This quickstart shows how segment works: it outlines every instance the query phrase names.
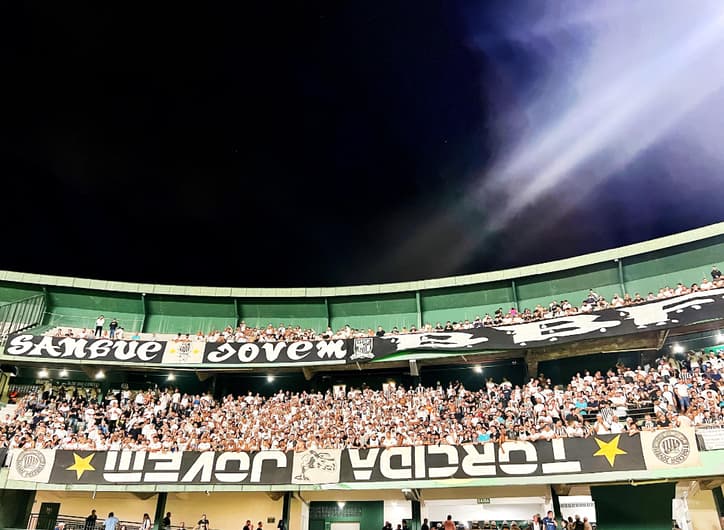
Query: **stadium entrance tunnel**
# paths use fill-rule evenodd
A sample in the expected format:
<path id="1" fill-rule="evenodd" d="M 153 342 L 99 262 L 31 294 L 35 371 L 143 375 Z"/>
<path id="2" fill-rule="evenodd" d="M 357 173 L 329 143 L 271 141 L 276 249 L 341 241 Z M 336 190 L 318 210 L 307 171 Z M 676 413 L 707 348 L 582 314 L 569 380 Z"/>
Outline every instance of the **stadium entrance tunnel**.
<path id="1" fill-rule="evenodd" d="M 85 518 L 95 509 L 100 524 L 112 512 L 128 530 L 139 528 L 145 512 L 150 515 L 156 528 L 160 528 L 162 519 L 170 512 L 172 527 L 195 528 L 205 514 L 209 521 L 209 530 L 240 529 L 248 519 L 255 528 L 285 530 L 380 530 L 388 521 L 394 529 L 420 530 L 425 519 L 432 530 L 451 516 L 457 530 L 501 530 L 505 528 L 526 528 L 536 513 L 543 517 L 550 510 L 554 512 L 560 528 L 561 517 L 587 519 L 596 527 L 607 530 L 670 530 L 675 522 L 681 530 L 712 530 L 720 528 L 719 520 L 724 502 L 720 481 L 656 482 L 593 486 L 577 485 L 525 485 L 498 487 L 454 487 L 419 489 L 376 489 L 295 491 L 232 491 L 207 491 L 201 486 L 190 487 L 184 492 L 119 491 L 42 491 L 0 490 L 0 528 L 66 529 L 85 528 Z"/>

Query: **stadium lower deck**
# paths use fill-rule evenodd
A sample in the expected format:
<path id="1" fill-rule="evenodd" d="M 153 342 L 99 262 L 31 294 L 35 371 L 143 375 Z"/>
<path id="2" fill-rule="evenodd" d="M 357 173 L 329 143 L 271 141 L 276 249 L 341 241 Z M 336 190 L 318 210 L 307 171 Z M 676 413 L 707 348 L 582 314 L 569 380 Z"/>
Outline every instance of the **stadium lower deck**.
<path id="1" fill-rule="evenodd" d="M 379 530 L 388 522 L 396 529 L 420 530 L 426 518 L 430 529 L 442 524 L 450 514 L 458 530 L 493 530 L 533 528 L 533 517 L 553 511 L 560 529 L 563 519 L 589 521 L 593 528 L 679 528 L 693 530 L 719 528 L 719 515 L 724 507 L 720 478 L 724 475 L 724 451 L 701 451 L 702 465 L 691 470 L 661 472 L 640 470 L 560 476 L 501 474 L 506 462 L 504 451 L 495 456 L 496 473 L 487 477 L 416 480 L 421 448 L 410 448 L 411 461 L 391 460 L 390 477 L 409 467 L 410 479 L 364 482 L 276 485 L 219 482 L 216 474 L 206 483 L 184 483 L 183 471 L 174 483 L 115 484 L 105 479 L 88 482 L 74 478 L 111 469 L 91 446 L 69 445 L 64 452 L 78 458 L 62 465 L 73 478 L 62 484 L 40 483 L 31 485 L 10 480 L 8 467 L 0 472 L 0 528 L 79 530 L 101 529 L 111 511 L 119 519 L 118 530 L 142 528 L 144 513 L 158 529 L 169 512 L 172 528 L 196 528 L 204 513 L 209 521 L 208 530 L 240 529 L 248 519 L 253 528 L 295 530 Z M 294 372 L 277 372 L 272 379 L 263 374 L 226 374 L 226 379 L 200 381 L 195 374 L 182 374 L 172 383 L 197 395 L 212 393 L 220 400 L 230 388 L 244 395 L 248 389 L 272 397 L 281 389 L 300 391 L 349 391 L 359 385 L 391 391 L 397 386 L 413 387 L 428 381 L 445 389 L 454 382 L 462 382 L 470 391 L 485 390 L 489 378 L 499 381 L 504 373 L 515 386 L 526 384 L 525 363 L 482 366 L 476 363 L 444 368 L 422 365 L 417 376 L 397 370 L 390 370 L 320 374 L 309 382 Z M 108 371 L 104 380 L 70 369 L 61 381 L 53 369 L 39 375 L 36 365 L 22 366 L 4 392 L 14 391 L 11 401 L 22 404 L 28 395 L 71 395 L 108 402 L 108 396 L 120 397 L 127 388 L 132 400 L 138 391 L 160 394 L 169 383 L 166 375 L 118 370 Z M 618 352 L 550 362 L 540 366 L 542 372 L 554 374 L 556 380 L 569 379 L 584 365 L 595 371 L 620 364 L 657 364 L 648 352 Z M 698 347 L 707 345 L 717 354 L 718 334 L 677 338 L 680 343 Z M 639 424 L 652 409 L 650 404 L 626 410 Z M 6 405 L 0 412 L 0 418 L 13 413 L 18 405 Z M 92 509 L 99 515 L 95 525 L 85 521 Z M 632 452 L 622 441 L 616 450 Z M 215 385 L 223 386 L 224 393 L 214 392 Z M 209 462 L 209 472 L 220 469 Z M 673 351 L 673 343 L 663 348 Z M 430 461 L 430 450 L 423 455 Z M 461 457 L 458 468 L 465 467 Z"/>
<path id="2" fill-rule="evenodd" d="M 709 481 L 686 481 L 647 484 L 623 483 L 600 486 L 537 485 L 498 487 L 451 487 L 407 490 L 387 489 L 368 491 L 331 490 L 323 491 L 279 492 L 195 491 L 157 493 L 140 489 L 126 492 L 60 491 L 28 491 L 4 490 L 0 496 L 2 520 L 4 528 L 64 528 L 68 530 L 87 530 L 86 517 L 95 509 L 98 515 L 97 528 L 112 511 L 126 530 L 140 528 L 144 512 L 159 526 L 163 518 L 170 511 L 173 528 L 195 528 L 205 513 L 209 521 L 209 529 L 240 529 L 248 519 L 254 528 L 278 528 L 281 523 L 288 530 L 378 530 L 389 521 L 394 529 L 398 527 L 419 530 L 425 518 L 433 529 L 451 514 L 457 528 L 487 530 L 509 528 L 532 528 L 533 515 L 554 511 L 560 529 L 562 518 L 585 518 L 601 528 L 672 528 L 671 512 L 679 528 L 700 529 L 719 529 L 718 506 L 721 500 L 721 487 Z"/>

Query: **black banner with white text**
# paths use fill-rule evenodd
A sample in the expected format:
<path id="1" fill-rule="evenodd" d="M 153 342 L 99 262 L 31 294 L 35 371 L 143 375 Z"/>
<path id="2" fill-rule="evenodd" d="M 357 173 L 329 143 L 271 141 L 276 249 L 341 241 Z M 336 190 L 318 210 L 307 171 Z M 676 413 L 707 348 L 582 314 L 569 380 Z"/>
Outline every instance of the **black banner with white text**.
<path id="1" fill-rule="evenodd" d="M 406 352 L 458 353 L 523 349 L 639 333 L 645 331 L 687 326 L 704 322 L 724 319 L 724 289 L 716 289 L 630 306 L 506 326 L 476 328 L 444 332 L 415 333 L 390 336 L 329 340 L 283 342 L 209 343 L 197 341 L 146 341 L 66 338 L 16 334 L 9 338 L 3 353 L 2 359 L 85 361 L 101 364 L 107 362 L 177 366 L 262 365 L 319 365 L 377 361 Z"/>
<path id="2" fill-rule="evenodd" d="M 439 445 L 385 448 L 308 450 L 300 452 L 267 451 L 253 452 L 172 452 L 57 450 L 37 449 L 11 450 L 9 479 L 14 480 L 58 484 L 163 484 L 190 485 L 216 484 L 263 485 L 305 485 L 351 483 L 381 483 L 393 481 L 463 479 L 562 475 L 692 467 L 701 465 L 693 429 L 670 429 L 631 436 L 626 434 L 602 435 L 589 438 L 567 438 L 548 441 L 511 441 L 500 444 Z"/>

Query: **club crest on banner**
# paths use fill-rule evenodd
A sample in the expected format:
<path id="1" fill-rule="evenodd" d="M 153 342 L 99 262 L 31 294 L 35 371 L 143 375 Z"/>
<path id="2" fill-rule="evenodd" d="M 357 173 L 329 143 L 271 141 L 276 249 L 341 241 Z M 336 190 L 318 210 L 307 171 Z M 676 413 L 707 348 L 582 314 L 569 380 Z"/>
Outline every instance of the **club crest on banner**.
<path id="1" fill-rule="evenodd" d="M 645 461 L 648 469 L 667 469 L 700 465 L 700 457 L 694 429 L 688 427 L 686 428 L 670 429 L 658 431 L 646 431 L 641 433 Z"/>
<path id="2" fill-rule="evenodd" d="M 41 450 L 35 449 L 30 449 L 26 450 L 14 450 L 11 452 L 12 458 L 10 466 L 9 479 L 14 480 L 37 482 L 48 482 L 55 458 L 56 451 L 45 449 Z"/>
<path id="3" fill-rule="evenodd" d="M 353 345 L 353 353 L 350 358 L 350 360 L 359 360 L 361 359 L 366 360 L 373 359 L 375 356 L 373 352 L 374 341 L 372 337 L 366 337 L 362 338 L 355 338 Z"/>
<path id="4" fill-rule="evenodd" d="M 686 461 L 691 451 L 689 440 L 684 434 L 674 430 L 668 430 L 657 434 L 652 443 L 652 450 L 654 455 L 662 462 L 668 465 L 679 465 Z"/>
<path id="5" fill-rule="evenodd" d="M 15 469 L 20 476 L 25 479 L 32 479 L 41 473 L 46 465 L 46 460 L 43 454 L 37 450 L 28 450 L 19 454 L 14 464 Z"/>
<path id="6" fill-rule="evenodd" d="M 205 343 L 197 341 L 169 341 L 166 345 L 162 360 L 163 364 L 199 364 L 203 362 L 203 354 L 205 350 Z"/>

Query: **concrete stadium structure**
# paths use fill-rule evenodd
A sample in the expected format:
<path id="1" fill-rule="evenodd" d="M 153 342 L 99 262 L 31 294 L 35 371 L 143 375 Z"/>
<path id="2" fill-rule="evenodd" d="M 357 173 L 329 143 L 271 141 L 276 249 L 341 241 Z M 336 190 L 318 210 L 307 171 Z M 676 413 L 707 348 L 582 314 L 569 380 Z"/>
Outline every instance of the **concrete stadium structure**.
<path id="1" fill-rule="evenodd" d="M 544 264 L 466 276 L 381 285 L 279 289 L 196 287 L 128 283 L 0 271 L 0 341 L 19 333 L 38 336 L 56 327 L 90 328 L 99 314 L 117 318 L 128 332 L 163 335 L 233 327 L 243 320 L 250 326 L 284 323 L 321 330 L 349 326 L 365 329 L 420 326 L 426 323 L 469 320 L 502 307 L 520 309 L 566 298 L 576 304 L 592 289 L 609 299 L 615 294 L 657 292 L 662 286 L 699 283 L 724 256 L 724 222 L 651 241 Z M 518 476 L 507 474 L 473 478 L 407 479 L 365 483 L 276 484 L 172 483 L 155 484 L 62 483 L 16 480 L 7 466 L 0 470 L 0 528 L 46 528 L 65 516 L 67 530 L 94 508 L 101 518 L 111 511 L 135 525 L 145 511 L 152 514 L 157 529 L 166 510 L 190 529 L 202 513 L 208 513 L 214 529 L 241 528 L 246 518 L 273 528 L 283 519 L 285 530 L 379 530 L 385 520 L 409 520 L 411 530 L 419 530 L 421 518 L 437 521 L 452 512 L 459 521 L 524 519 L 523 514 L 551 510 L 586 511 L 594 501 L 600 528 L 668 528 L 679 509 L 698 530 L 719 528 L 719 516 L 724 510 L 721 486 L 724 475 L 724 449 L 701 450 L 696 465 L 669 468 L 611 469 L 604 472 Z M 334 370 L 338 379 L 356 385 L 360 377 L 375 381 L 375 371 L 399 372 L 408 384 L 418 375 L 437 378 L 453 365 L 467 366 L 490 363 L 492 376 L 520 369 L 520 377 L 537 374 L 543 364 L 551 370 L 571 359 L 611 352 L 651 352 L 652 359 L 675 340 L 705 345 L 722 327 L 724 312 L 687 325 L 642 330 L 638 333 L 502 351 L 494 348 L 476 350 L 454 349 L 422 355 L 404 351 L 382 363 L 350 363 L 345 365 L 240 367 L 173 366 L 180 375 L 175 384 L 204 384 L 217 379 L 216 393 L 223 393 L 255 376 L 286 372 L 291 387 L 317 377 L 317 385 L 324 386 L 323 374 Z M 60 359 L 14 357 L 0 349 L 2 368 L 0 391 L 5 399 L 10 384 L 22 380 L 37 384 L 36 368 L 60 363 L 78 373 L 77 379 L 93 380 L 99 364 L 111 368 L 100 386 L 152 379 L 157 371 L 160 385 L 170 368 L 166 365 L 139 365 Z"/>

